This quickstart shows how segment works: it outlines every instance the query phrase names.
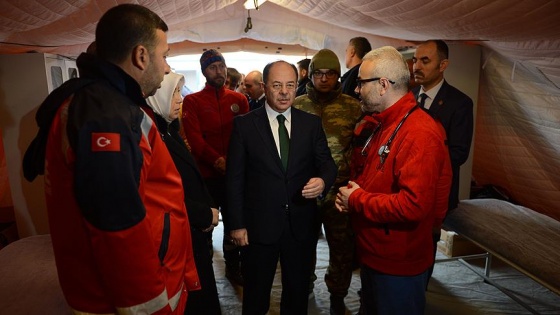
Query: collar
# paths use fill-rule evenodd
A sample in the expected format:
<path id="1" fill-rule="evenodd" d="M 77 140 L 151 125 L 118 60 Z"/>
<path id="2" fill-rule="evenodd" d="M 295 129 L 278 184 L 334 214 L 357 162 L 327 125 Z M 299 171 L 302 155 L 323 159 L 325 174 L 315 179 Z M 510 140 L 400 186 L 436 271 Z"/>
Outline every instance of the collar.
<path id="1" fill-rule="evenodd" d="M 76 63 L 81 77 L 95 79 L 101 79 L 105 81 L 132 100 L 135 104 L 148 106 L 141 90 L 140 86 L 137 81 L 116 65 L 107 61 L 101 59 L 91 54 L 83 53 L 77 58 Z"/>
<path id="2" fill-rule="evenodd" d="M 216 93 L 219 95 L 223 95 L 224 94 L 226 89 L 224 85 L 218 88 L 211 85 L 206 82 L 203 91 L 209 92 Z"/>
<path id="3" fill-rule="evenodd" d="M 287 121 L 290 122 L 291 122 L 291 107 L 288 108 L 285 112 L 281 113 L 277 112 L 271 108 L 267 101 L 264 107 L 266 111 L 266 112 L 269 122 L 277 119 L 277 116 L 280 114 L 284 115 Z"/>
<path id="4" fill-rule="evenodd" d="M 391 106 L 382 112 L 377 114 L 374 114 L 373 117 L 375 120 L 381 122 L 383 126 L 388 126 L 392 124 L 398 123 L 410 109 L 417 105 L 416 101 L 412 92 L 409 92 L 402 97 L 395 103 Z"/>
<path id="5" fill-rule="evenodd" d="M 427 91 L 425 91 L 423 86 L 422 85 L 419 92 L 419 96 L 422 93 L 424 93 L 432 100 L 436 99 L 435 98 L 442 86 L 444 81 L 446 80 L 442 79 L 438 84 L 429 90 Z"/>

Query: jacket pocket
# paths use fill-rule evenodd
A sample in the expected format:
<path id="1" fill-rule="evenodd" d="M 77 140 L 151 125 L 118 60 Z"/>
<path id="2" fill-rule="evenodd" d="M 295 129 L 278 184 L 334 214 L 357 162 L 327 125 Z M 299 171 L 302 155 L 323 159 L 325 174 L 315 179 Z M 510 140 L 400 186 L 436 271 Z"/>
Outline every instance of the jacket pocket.
<path id="1" fill-rule="evenodd" d="M 158 256 L 160 260 L 160 263 L 163 267 L 164 263 L 164 259 L 168 250 L 170 234 L 170 213 L 165 213 L 164 216 L 163 226 L 162 233 L 162 238 L 160 246 L 158 253 Z"/>

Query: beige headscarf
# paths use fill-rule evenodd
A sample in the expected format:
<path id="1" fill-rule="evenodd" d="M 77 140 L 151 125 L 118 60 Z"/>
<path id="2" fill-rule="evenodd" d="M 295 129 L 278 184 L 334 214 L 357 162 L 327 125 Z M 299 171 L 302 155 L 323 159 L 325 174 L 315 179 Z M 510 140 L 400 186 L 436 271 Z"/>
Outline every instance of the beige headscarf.
<path id="1" fill-rule="evenodd" d="M 172 106 L 171 105 L 172 100 L 174 91 L 178 84 L 182 87 L 185 80 L 183 75 L 172 72 L 164 76 L 161 86 L 154 95 L 147 98 L 147 102 L 149 106 L 153 109 L 155 113 L 161 116 L 169 123 L 172 121 L 170 117 L 171 111 Z"/>

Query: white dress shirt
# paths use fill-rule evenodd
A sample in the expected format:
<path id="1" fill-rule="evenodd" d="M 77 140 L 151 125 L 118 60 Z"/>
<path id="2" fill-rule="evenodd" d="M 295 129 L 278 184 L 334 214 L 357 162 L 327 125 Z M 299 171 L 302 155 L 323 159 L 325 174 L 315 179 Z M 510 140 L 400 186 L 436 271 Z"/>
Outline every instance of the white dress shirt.
<path id="1" fill-rule="evenodd" d="M 281 113 L 275 111 L 269 106 L 267 102 L 265 102 L 265 109 L 267 114 L 271 129 L 277 149 L 279 155 L 280 157 L 280 148 L 278 131 L 279 123 L 276 117 L 280 114 L 284 115 L 286 119 L 284 123 L 290 137 L 291 137 L 291 107 L 286 110 L 285 112 Z"/>

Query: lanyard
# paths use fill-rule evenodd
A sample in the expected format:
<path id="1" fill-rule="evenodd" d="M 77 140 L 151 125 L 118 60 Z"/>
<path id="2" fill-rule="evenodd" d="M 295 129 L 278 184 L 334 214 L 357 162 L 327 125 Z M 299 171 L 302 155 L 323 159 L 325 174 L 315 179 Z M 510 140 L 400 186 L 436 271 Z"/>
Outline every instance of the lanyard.
<path id="1" fill-rule="evenodd" d="M 380 147 L 378 151 L 378 156 L 379 154 L 380 158 L 381 165 L 383 165 L 387 157 L 390 152 L 390 146 L 396 135 L 398 131 L 411 113 L 418 108 L 418 106 L 414 106 L 414 107 L 407 112 L 407 113 L 401 120 L 391 135 L 386 143 Z"/>

